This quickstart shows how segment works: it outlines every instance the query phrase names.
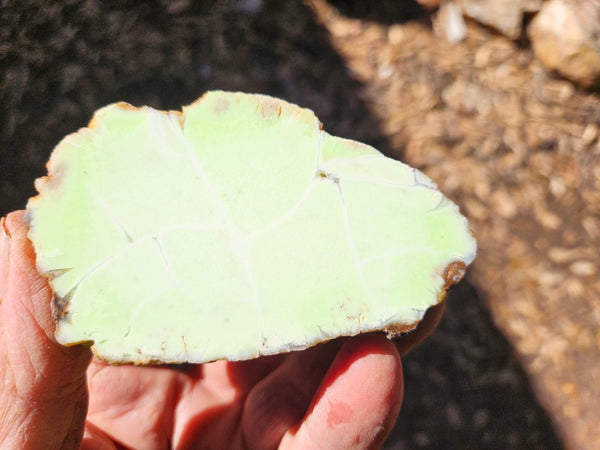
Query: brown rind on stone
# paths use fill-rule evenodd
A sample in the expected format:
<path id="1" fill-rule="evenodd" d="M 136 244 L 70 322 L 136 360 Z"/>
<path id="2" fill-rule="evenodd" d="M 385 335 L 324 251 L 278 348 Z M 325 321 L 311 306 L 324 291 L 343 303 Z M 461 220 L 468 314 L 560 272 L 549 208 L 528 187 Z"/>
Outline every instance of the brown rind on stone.
<path id="1" fill-rule="evenodd" d="M 410 324 L 394 323 L 388 325 L 381 330 L 385 332 L 388 339 L 392 339 L 405 334 L 412 331 L 416 329 L 420 322 L 420 320 L 414 322 Z"/>
<path id="2" fill-rule="evenodd" d="M 68 310 L 69 302 L 55 293 L 54 292 L 53 298 L 51 304 L 51 311 L 54 322 L 58 324 L 59 321 L 64 319 L 68 314 Z"/>
<path id="3" fill-rule="evenodd" d="M 462 261 L 453 261 L 446 267 L 442 276 L 443 276 L 444 283 L 438 295 L 438 304 L 445 300 L 448 289 L 462 280 L 466 273 L 467 265 Z M 388 325 L 381 330 L 386 333 L 389 340 L 415 330 L 421 321 L 419 320 L 409 324 L 393 323 Z"/>
<path id="4" fill-rule="evenodd" d="M 153 358 L 145 360 L 143 359 L 136 359 L 132 358 L 129 360 L 112 360 L 101 355 L 96 352 L 93 346 L 91 348 L 95 358 L 105 363 L 115 366 L 122 366 L 127 365 L 140 366 L 144 367 L 146 366 L 167 365 L 188 364 L 188 361 L 176 362 L 167 362 L 158 358 Z"/>
<path id="5" fill-rule="evenodd" d="M 452 261 L 446 268 L 443 274 L 444 283 L 438 296 L 438 303 L 443 301 L 445 299 L 448 289 L 462 280 L 466 274 L 467 268 L 466 264 L 462 261 Z"/>
<path id="6" fill-rule="evenodd" d="M 445 300 L 448 290 L 454 285 L 460 282 L 464 277 L 467 270 L 467 266 L 463 261 L 457 260 L 447 265 L 442 275 L 444 282 L 437 297 L 438 304 Z M 396 323 L 388 325 L 382 329 L 387 335 L 387 337 L 391 339 L 415 330 L 421 321 L 419 320 L 410 324 Z"/>
<path id="7" fill-rule="evenodd" d="M 93 347 L 94 343 L 94 341 L 92 340 L 82 340 L 84 341 L 79 341 L 66 344 L 60 344 L 66 347 L 81 346 L 85 346 L 91 348 Z"/>
<path id="8" fill-rule="evenodd" d="M 69 308 L 71 300 L 75 290 L 74 288 L 65 295 L 66 296 L 60 297 L 55 291 L 51 304 L 51 313 L 54 320 L 58 327 L 60 321 L 69 320 Z"/>
<path id="9" fill-rule="evenodd" d="M 266 118 L 273 117 L 281 118 L 283 111 L 282 104 L 284 103 L 279 100 L 273 97 L 266 96 L 263 98 L 259 98 L 258 108 L 262 115 L 262 116 Z"/>
<path id="10" fill-rule="evenodd" d="M 410 324 L 391 324 L 383 328 L 368 330 L 363 330 L 350 334 L 345 334 L 337 336 L 327 337 L 307 345 L 300 346 L 283 350 L 273 353 L 257 353 L 253 356 L 247 358 L 244 360 L 250 360 L 269 356 L 285 354 L 302 351 L 338 339 L 349 338 L 360 335 L 380 335 L 384 332 L 388 339 L 393 339 L 402 336 L 415 330 L 422 321 L 416 321 Z M 93 341 L 85 341 L 79 343 L 69 344 L 69 346 L 81 344 L 91 346 L 92 352 L 97 359 L 114 366 L 130 365 L 137 366 L 148 366 L 163 365 L 172 366 L 192 364 L 198 364 L 187 359 L 179 360 L 167 360 L 155 357 L 147 359 L 131 357 L 127 359 L 114 360 L 107 357 L 96 352 L 93 346 Z M 233 360 L 225 358 L 202 361 L 202 364 L 224 360 L 234 362 L 243 360 Z"/>

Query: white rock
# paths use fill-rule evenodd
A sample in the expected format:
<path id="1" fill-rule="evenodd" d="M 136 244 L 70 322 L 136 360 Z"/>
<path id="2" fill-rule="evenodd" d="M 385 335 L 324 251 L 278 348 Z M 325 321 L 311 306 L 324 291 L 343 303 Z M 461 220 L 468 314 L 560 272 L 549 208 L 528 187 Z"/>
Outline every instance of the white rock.
<path id="1" fill-rule="evenodd" d="M 521 35 L 524 12 L 537 12 L 542 6 L 542 0 L 458 0 L 458 5 L 462 8 L 463 14 L 485 25 L 491 26 L 512 39 L 516 39 Z"/>
<path id="2" fill-rule="evenodd" d="M 452 44 L 457 43 L 465 39 L 467 34 L 467 30 L 466 25 L 460 10 L 454 2 L 445 2 L 440 8 L 435 19 L 434 25 L 437 31 L 445 37 Z"/>

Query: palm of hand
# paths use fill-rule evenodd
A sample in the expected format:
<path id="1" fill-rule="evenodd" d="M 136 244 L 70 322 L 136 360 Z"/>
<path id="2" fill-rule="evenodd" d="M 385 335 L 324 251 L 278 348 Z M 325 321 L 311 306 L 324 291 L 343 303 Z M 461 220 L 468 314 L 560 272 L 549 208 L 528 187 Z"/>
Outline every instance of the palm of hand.
<path id="1" fill-rule="evenodd" d="M 88 372 L 90 391 L 89 425 L 84 444 L 105 440 L 102 433 L 133 448 L 256 448 L 313 448 L 316 438 L 320 447 L 366 448 L 381 444 L 398 412 L 401 393 L 401 378 L 399 360 L 395 348 L 382 337 L 360 337 L 344 342 L 334 342 L 302 352 L 234 363 L 221 361 L 204 365 L 175 368 L 163 367 L 115 367 L 94 361 Z"/>

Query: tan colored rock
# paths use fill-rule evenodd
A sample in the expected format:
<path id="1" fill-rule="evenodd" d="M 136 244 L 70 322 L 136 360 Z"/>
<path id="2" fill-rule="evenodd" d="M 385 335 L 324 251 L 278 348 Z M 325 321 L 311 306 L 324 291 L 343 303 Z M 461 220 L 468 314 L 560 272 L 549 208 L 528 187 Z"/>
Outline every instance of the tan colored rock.
<path id="1" fill-rule="evenodd" d="M 587 87 L 600 82 L 600 0 L 549 0 L 529 26 L 528 33 L 535 53 L 544 66 L 550 70 L 555 70 L 565 77 Z"/>
<path id="2" fill-rule="evenodd" d="M 543 0 L 456 0 L 465 15 L 485 25 L 491 26 L 512 39 L 516 39 L 520 36 L 522 31 L 523 15 L 527 12 L 536 12 L 542 7 Z"/>

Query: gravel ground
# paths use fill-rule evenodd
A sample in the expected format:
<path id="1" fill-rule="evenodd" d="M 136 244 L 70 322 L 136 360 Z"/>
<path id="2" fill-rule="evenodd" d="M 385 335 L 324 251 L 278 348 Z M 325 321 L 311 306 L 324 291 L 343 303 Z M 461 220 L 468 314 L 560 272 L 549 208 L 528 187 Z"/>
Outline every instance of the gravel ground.
<path id="1" fill-rule="evenodd" d="M 65 135 L 86 124 L 95 109 L 113 101 L 173 109 L 193 101 L 209 88 L 268 93 L 313 109 L 331 133 L 364 141 L 427 172 L 465 210 L 479 239 L 481 252 L 468 278 L 450 296 L 447 314 L 435 335 L 404 360 L 406 376 L 405 404 L 386 448 L 563 448 L 589 448 L 597 442 L 600 330 L 598 242 L 600 238 L 599 147 L 600 102 L 596 93 L 577 91 L 570 83 L 551 77 L 538 66 L 525 42 L 512 42 L 470 22 L 468 40 L 452 47 L 435 34 L 435 18 L 410 1 L 335 1 L 185 0 L 148 2 L 76 0 L 55 2 L 6 0 L 0 6 L 0 215 L 24 206 L 52 148 Z"/>

